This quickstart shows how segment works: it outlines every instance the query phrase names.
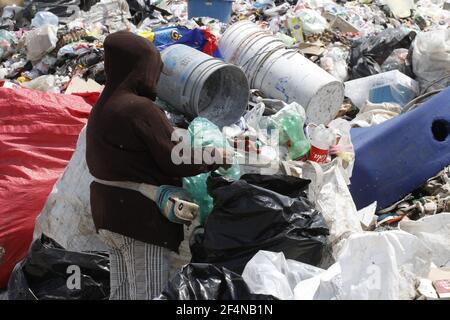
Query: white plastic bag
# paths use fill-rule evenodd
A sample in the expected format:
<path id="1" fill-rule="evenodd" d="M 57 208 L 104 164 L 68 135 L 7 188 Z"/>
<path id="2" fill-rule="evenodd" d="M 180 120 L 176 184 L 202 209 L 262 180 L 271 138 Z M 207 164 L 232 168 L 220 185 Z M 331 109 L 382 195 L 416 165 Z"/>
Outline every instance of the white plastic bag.
<path id="1" fill-rule="evenodd" d="M 381 232 L 368 232 L 353 234 L 346 240 L 338 259 L 341 269 L 342 293 L 341 299 L 384 300 L 412 299 L 416 296 L 415 283 L 419 278 L 428 276 L 431 262 L 431 251 L 425 244 L 416 237 L 403 231 L 394 230 Z"/>
<path id="2" fill-rule="evenodd" d="M 317 275 L 325 271 L 317 267 L 293 260 L 286 260 L 282 252 L 278 253 L 266 251 L 259 251 L 247 264 L 243 272 L 242 276 L 252 293 L 271 295 L 283 300 L 294 298 L 294 288 L 299 282 Z"/>
<path id="3" fill-rule="evenodd" d="M 57 85 L 56 79 L 54 75 L 45 75 L 38 77 L 28 82 L 23 83 L 23 86 L 30 89 L 33 89 L 45 92 L 58 93 L 60 93 L 60 89 Z"/>
<path id="4" fill-rule="evenodd" d="M 51 25 L 46 25 L 39 28 L 29 31 L 25 35 L 25 42 L 27 49 L 27 59 L 31 61 L 37 61 L 41 59 L 45 54 L 53 50 L 56 46 L 58 40 L 57 33 L 58 27 Z"/>
<path id="5" fill-rule="evenodd" d="M 320 274 L 298 283 L 294 290 L 295 299 L 319 300 L 323 299 L 374 300 L 386 300 L 413 299 L 416 295 L 416 285 L 421 277 L 425 277 L 429 272 L 431 261 L 431 250 L 415 236 L 399 230 L 394 231 L 353 233 L 345 242 L 336 263 L 327 270 Z"/>
<path id="6" fill-rule="evenodd" d="M 417 221 L 407 220 L 402 220 L 399 224 L 399 229 L 412 234 L 416 236 L 420 239 L 431 249 L 433 254 L 432 259 L 435 264 L 439 267 L 446 266 L 450 266 L 450 213 L 442 213 L 425 217 Z"/>
<path id="7" fill-rule="evenodd" d="M 321 211 L 330 230 L 329 241 L 333 248 L 333 254 L 336 259 L 340 247 L 339 242 L 347 237 L 352 233 L 358 232 L 362 232 L 360 221 L 357 215 L 357 210 L 348 187 L 350 183 L 347 172 L 343 169 L 341 158 L 335 158 L 332 162 L 322 165 L 312 162 L 307 162 L 302 165 L 302 178 L 311 180 L 308 192 L 308 199 L 314 203 L 317 210 Z"/>
<path id="8" fill-rule="evenodd" d="M 304 9 L 298 14 L 301 19 L 303 31 L 304 31 L 305 35 L 318 34 L 322 33 L 328 27 L 328 23 L 325 18 L 321 16 L 321 14 L 317 11 L 309 9 Z"/>
<path id="9" fill-rule="evenodd" d="M 416 75 L 422 89 L 425 89 L 435 81 L 439 80 L 446 76 L 450 75 L 450 28 L 445 30 L 437 30 L 426 32 L 422 32 L 417 35 L 413 43 L 413 52 L 412 56 L 413 70 L 414 74 Z M 444 87 L 446 83 L 450 83 L 449 78 L 443 80 L 435 85 L 431 86 L 431 89 Z"/>

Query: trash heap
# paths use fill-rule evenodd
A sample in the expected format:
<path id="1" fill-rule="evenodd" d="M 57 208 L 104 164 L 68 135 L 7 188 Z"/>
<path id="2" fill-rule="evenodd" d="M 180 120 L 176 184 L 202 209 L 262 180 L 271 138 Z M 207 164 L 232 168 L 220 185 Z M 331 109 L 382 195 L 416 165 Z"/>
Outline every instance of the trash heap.
<path id="1" fill-rule="evenodd" d="M 234 151 L 234 163 L 230 169 L 183 179 L 183 186 L 200 207 L 200 218 L 187 232 L 177 260 L 180 265 L 192 262 L 179 270 L 159 299 L 240 299 L 440 299 L 446 297 L 443 288 L 450 278 L 450 164 L 448 138 L 450 131 L 450 72 L 450 2 L 443 0 L 394 1 L 386 0 L 335 1 L 327 0 L 254 0 L 218 1 L 215 8 L 204 9 L 196 0 L 154 1 L 116 0 L 62 1 L 21 1 L 3 6 L 0 24 L 0 78 L 4 80 L 2 86 L 19 90 L 23 87 L 57 94 L 100 92 L 105 83 L 103 42 L 108 34 L 122 30 L 133 32 L 152 42 L 161 52 L 164 68 L 159 82 L 157 102 L 175 126 L 186 129 L 194 147 L 219 147 Z M 36 221 L 34 249 L 43 241 L 50 241 L 58 250 L 83 251 L 103 250 L 90 220 L 88 186 L 91 179 L 84 160 L 85 133 L 82 129 L 75 153 Z M 30 258 L 17 265 L 10 282 L 10 297 L 23 298 L 24 278 Z M 198 289 L 197 282 L 210 281 L 224 286 L 222 297 L 214 287 Z M 84 229 L 82 234 L 73 233 L 73 221 Z M 67 200 L 67 189 L 77 201 Z M 107 298 L 107 292 L 101 291 L 100 298 Z M 55 221 L 67 221 L 68 228 Z"/>

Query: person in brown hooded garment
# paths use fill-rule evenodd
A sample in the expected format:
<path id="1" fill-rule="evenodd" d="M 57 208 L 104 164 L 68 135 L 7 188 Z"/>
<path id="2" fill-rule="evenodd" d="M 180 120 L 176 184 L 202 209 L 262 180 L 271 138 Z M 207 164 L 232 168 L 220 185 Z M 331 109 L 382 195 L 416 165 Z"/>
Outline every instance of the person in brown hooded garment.
<path id="1" fill-rule="evenodd" d="M 176 143 L 170 140 L 173 130 L 164 112 L 152 102 L 156 97 L 156 88 L 163 66 L 158 50 L 146 39 L 128 32 L 121 31 L 108 36 L 104 42 L 105 58 L 106 85 L 97 103 L 92 110 L 87 125 L 87 140 L 86 159 L 91 174 L 97 179 L 109 181 L 125 181 L 155 185 L 181 186 L 181 177 L 191 176 L 217 169 L 220 165 L 192 164 L 175 165 L 171 159 L 171 152 Z M 169 250 L 177 252 L 183 237 L 183 226 L 169 221 L 159 210 L 156 203 L 136 191 L 107 185 L 93 181 L 90 188 L 91 206 L 94 223 L 100 236 L 110 248 L 111 268 L 111 299 L 150 299 L 159 294 L 168 280 L 169 272 L 168 260 Z"/>

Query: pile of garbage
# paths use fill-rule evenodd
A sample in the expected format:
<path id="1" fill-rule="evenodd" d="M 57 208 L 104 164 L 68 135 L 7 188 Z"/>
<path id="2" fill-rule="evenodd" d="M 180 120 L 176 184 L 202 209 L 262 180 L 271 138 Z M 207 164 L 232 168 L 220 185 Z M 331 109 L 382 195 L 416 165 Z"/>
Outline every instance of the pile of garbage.
<path id="1" fill-rule="evenodd" d="M 188 229 L 177 260 L 180 266 L 159 299 L 439 299 L 447 296 L 441 289 L 450 278 L 450 167 L 448 137 L 450 131 L 450 66 L 450 2 L 443 0 L 394 1 L 386 0 L 333 1 L 329 0 L 235 0 L 230 6 L 208 11 L 209 16 L 197 16 L 192 0 L 156 1 L 93 0 L 26 1 L 0 1 L 0 72 L 1 86 L 12 90 L 31 89 L 59 95 L 90 93 L 100 93 L 105 83 L 103 43 L 109 33 L 125 30 L 146 38 L 160 50 L 164 66 L 158 86 L 157 102 L 176 128 L 184 128 L 193 147 L 219 147 L 234 151 L 234 163 L 230 169 L 183 179 L 183 186 L 200 207 L 200 218 Z M 95 234 L 89 207 L 89 184 L 92 180 L 85 162 L 85 132 L 84 128 L 80 133 L 75 153 L 50 194 L 36 222 L 33 245 L 27 258 L 17 265 L 9 283 L 9 298 L 48 298 L 52 294 L 37 285 L 29 290 L 24 276 L 36 250 L 42 242 L 50 242 L 55 249 L 73 252 L 106 250 Z M 218 296 L 217 288 L 198 288 L 198 281 L 220 283 L 224 288 Z M 102 272 L 100 288 L 90 298 L 108 298 Z M 58 298 L 89 298 L 81 292 L 64 292 Z M 92 254 L 100 263 L 96 268 L 106 272 L 105 257 Z M 53 280 L 58 284 L 64 276 L 58 273 Z"/>

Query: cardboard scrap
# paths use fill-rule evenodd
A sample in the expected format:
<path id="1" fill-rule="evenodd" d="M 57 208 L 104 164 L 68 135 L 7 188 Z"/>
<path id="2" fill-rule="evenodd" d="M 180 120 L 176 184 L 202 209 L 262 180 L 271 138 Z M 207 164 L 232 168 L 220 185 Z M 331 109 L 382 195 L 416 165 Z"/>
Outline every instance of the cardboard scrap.
<path id="1" fill-rule="evenodd" d="M 91 79 L 89 79 L 86 81 L 80 77 L 74 77 L 70 82 L 70 83 L 65 92 L 65 94 L 79 93 L 94 92 L 102 92 L 104 86 L 99 84 L 95 81 Z"/>

